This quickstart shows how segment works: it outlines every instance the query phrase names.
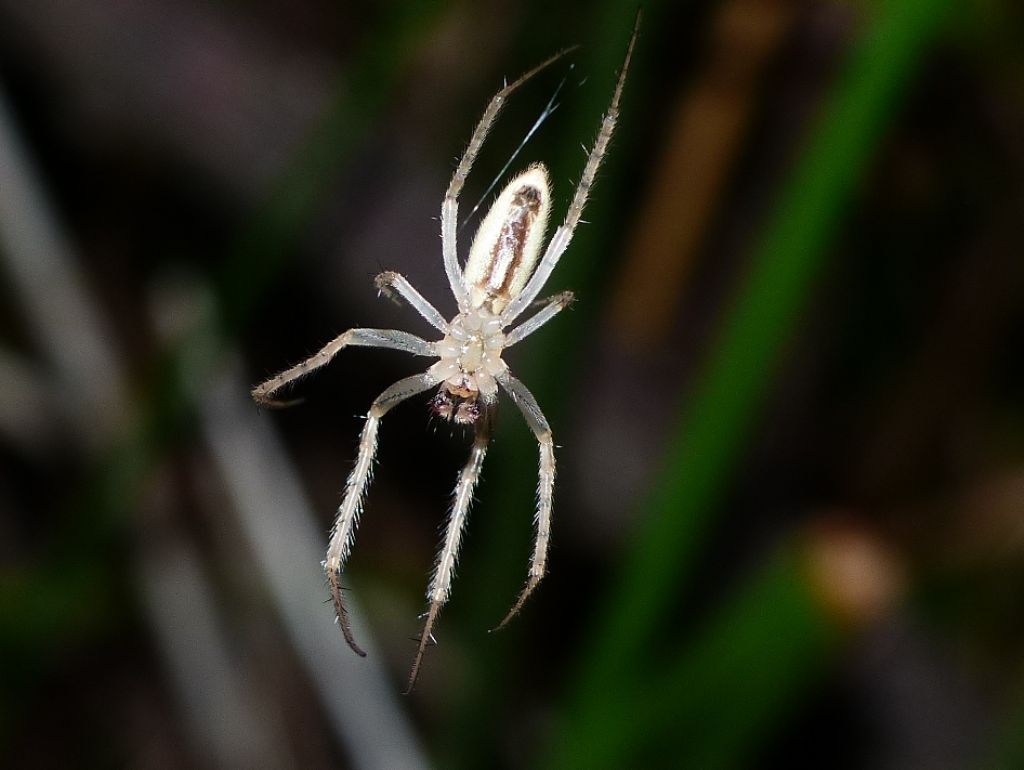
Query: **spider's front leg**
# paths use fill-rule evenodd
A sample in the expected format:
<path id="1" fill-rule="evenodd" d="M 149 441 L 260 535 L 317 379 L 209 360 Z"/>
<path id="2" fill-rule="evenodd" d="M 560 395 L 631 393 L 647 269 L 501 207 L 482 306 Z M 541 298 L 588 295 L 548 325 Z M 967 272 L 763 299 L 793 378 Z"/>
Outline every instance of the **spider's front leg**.
<path id="1" fill-rule="evenodd" d="M 594 182 L 614 132 L 618 118 L 620 101 L 639 29 L 641 16 L 638 10 L 633 31 L 610 105 L 602 120 L 599 131 L 591 150 L 562 225 L 557 228 L 549 242 L 544 254 L 523 290 L 515 297 L 501 313 L 502 326 L 508 326 L 529 307 L 539 294 L 563 254 L 568 247 L 581 217 Z"/>
<path id="2" fill-rule="evenodd" d="M 342 502 L 338 509 L 332 531 L 324 566 L 338 621 L 345 639 L 354 652 L 362 656 L 366 655 L 354 640 L 341 584 L 341 573 L 350 552 L 377 448 L 377 435 L 380 421 L 389 410 L 402 401 L 439 383 L 441 378 L 427 372 L 400 380 L 385 390 L 371 405 L 360 439 L 356 463 L 347 480 Z"/>
<path id="3" fill-rule="evenodd" d="M 548 548 L 550 537 L 553 491 L 555 475 L 554 445 L 551 430 L 535 398 L 525 385 L 506 371 L 496 378 L 516 404 L 533 432 L 539 444 L 538 506 L 536 516 L 536 534 L 527 581 L 511 610 L 494 630 L 502 628 L 517 614 L 545 574 Z"/>
<path id="4" fill-rule="evenodd" d="M 453 175 L 443 201 L 441 215 L 441 228 L 443 261 L 449 284 L 458 304 L 460 312 L 467 310 L 470 304 L 468 290 L 463 281 L 462 272 L 458 262 L 457 247 L 458 198 L 479 152 L 484 142 L 508 97 L 525 82 L 575 48 L 560 51 L 504 87 L 492 97 L 476 127 L 464 153 Z"/>
<path id="5" fill-rule="evenodd" d="M 412 691 L 415 684 L 426 647 L 431 643 L 433 626 L 441 609 L 448 599 L 464 527 L 490 439 L 491 407 L 485 405 L 482 413 L 476 424 L 474 441 L 469 458 L 461 473 L 457 483 L 443 547 L 439 553 L 427 595 L 429 607 L 405 694 Z"/>

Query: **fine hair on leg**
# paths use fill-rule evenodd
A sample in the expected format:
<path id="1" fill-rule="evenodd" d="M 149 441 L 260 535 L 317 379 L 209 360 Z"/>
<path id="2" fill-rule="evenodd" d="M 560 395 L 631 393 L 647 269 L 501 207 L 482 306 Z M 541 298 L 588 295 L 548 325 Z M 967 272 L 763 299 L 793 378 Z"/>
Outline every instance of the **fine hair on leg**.
<path id="1" fill-rule="evenodd" d="M 404 400 L 437 384 L 440 380 L 427 372 L 400 380 L 385 390 L 371 405 L 360 439 L 356 462 L 347 480 L 342 502 L 337 511 L 325 560 L 324 567 L 337 618 L 346 642 L 359 656 L 365 656 L 365 652 L 356 643 L 353 636 L 341 585 L 341 574 L 351 548 L 363 503 L 364 494 L 372 472 L 372 466 L 377 447 L 377 436 L 380 420 L 392 407 Z"/>
<path id="2" fill-rule="evenodd" d="M 469 458 L 461 472 L 454 491 L 452 507 L 443 544 L 435 564 L 434 572 L 427 594 L 429 606 L 405 693 L 411 692 L 415 684 L 426 648 L 432 641 L 432 629 L 441 609 L 448 600 L 463 531 L 489 443 L 491 431 L 492 407 L 487 406 L 476 424 L 476 430 Z"/>
<path id="3" fill-rule="evenodd" d="M 506 371 L 496 379 L 517 405 L 538 441 L 539 449 L 539 469 L 537 493 L 537 509 L 535 519 L 536 532 L 527 581 L 511 609 L 494 630 L 504 627 L 519 611 L 545 574 L 551 526 L 555 465 L 553 437 L 549 426 L 534 397 L 525 385 Z"/>

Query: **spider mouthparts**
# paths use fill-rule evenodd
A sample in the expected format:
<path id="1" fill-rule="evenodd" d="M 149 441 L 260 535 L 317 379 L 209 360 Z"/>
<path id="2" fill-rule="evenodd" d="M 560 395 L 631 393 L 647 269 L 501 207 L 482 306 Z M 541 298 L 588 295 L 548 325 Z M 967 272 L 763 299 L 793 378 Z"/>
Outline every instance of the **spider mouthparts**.
<path id="1" fill-rule="evenodd" d="M 446 391 L 442 390 L 437 393 L 431 400 L 428 405 L 429 409 L 437 416 L 449 421 L 454 413 L 455 406 L 451 397 Z"/>
<path id="2" fill-rule="evenodd" d="M 453 419 L 456 423 L 467 425 L 474 424 L 480 416 L 480 408 L 475 399 L 471 401 L 464 401 L 458 405 Z"/>
<path id="3" fill-rule="evenodd" d="M 481 416 L 481 408 L 478 402 L 476 394 L 466 397 L 451 394 L 447 389 L 442 388 L 429 403 L 429 408 L 434 414 L 443 419 L 462 425 L 474 425 Z"/>

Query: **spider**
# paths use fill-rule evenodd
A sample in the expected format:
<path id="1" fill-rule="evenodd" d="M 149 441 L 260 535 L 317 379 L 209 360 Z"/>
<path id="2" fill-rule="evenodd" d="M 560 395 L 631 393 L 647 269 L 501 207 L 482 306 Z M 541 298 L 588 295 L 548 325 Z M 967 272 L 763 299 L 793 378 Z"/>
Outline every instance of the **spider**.
<path id="1" fill-rule="evenodd" d="M 532 393 L 510 371 L 501 354 L 549 322 L 574 299 L 569 290 L 540 301 L 541 309 L 516 327 L 515 322 L 533 304 L 570 242 L 616 126 L 620 99 L 641 20 L 638 14 L 612 97 L 563 222 L 544 247 L 544 235 L 551 208 L 551 186 L 545 165 L 534 163 L 507 184 L 478 227 L 464 270 L 460 265 L 456 247 L 459 195 L 476 158 L 506 99 L 525 82 L 569 52 L 561 51 L 505 86 L 491 98 L 454 173 L 441 206 L 442 261 L 459 312 L 449 321 L 398 272 L 383 272 L 374 281 L 382 294 L 396 292 L 444 337 L 433 343 L 405 331 L 358 328 L 347 330 L 309 358 L 254 387 L 251 394 L 257 403 L 275 408 L 291 404 L 273 398 L 280 389 L 331 361 L 342 349 L 351 346 L 389 348 L 438 360 L 423 373 L 402 379 L 384 390 L 370 406 L 360 437 L 355 465 L 349 476 L 332 530 L 324 567 L 338 623 L 349 646 L 360 656 L 366 656 L 353 637 L 341 583 L 341 574 L 351 548 L 377 448 L 380 420 L 397 404 L 421 392 L 439 387 L 428 406 L 437 417 L 474 428 L 474 438 L 468 461 L 459 475 L 443 544 L 426 594 L 429 604 L 406 692 L 413 688 L 438 615 L 448 598 L 463 530 L 490 439 L 493 412 L 501 388 L 513 399 L 539 444 L 539 475 L 534 543 L 526 582 L 514 604 L 497 628 L 502 628 L 517 614 L 545 574 L 551 523 L 555 465 L 552 431 Z"/>

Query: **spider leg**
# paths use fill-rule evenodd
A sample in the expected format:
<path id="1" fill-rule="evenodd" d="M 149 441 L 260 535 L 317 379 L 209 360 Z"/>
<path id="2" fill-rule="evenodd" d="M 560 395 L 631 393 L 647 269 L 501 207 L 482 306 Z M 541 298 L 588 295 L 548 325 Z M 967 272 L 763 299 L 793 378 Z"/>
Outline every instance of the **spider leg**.
<path id="1" fill-rule="evenodd" d="M 436 355 L 433 344 L 414 335 L 402 331 L 358 328 L 348 330 L 327 344 L 318 352 L 296 365 L 278 374 L 253 388 L 250 394 L 259 405 L 270 407 L 287 407 L 297 401 L 282 401 L 271 398 L 275 392 L 286 385 L 328 363 L 346 346 L 358 346 L 396 349 L 416 355 L 429 356 Z"/>
<path id="2" fill-rule="evenodd" d="M 348 613 L 344 603 L 341 584 L 341 573 L 350 551 L 377 447 L 377 437 L 380 420 L 392 407 L 404 400 L 437 384 L 441 380 L 428 372 L 402 379 L 383 391 L 370 407 L 360 438 L 356 463 L 347 480 L 342 502 L 337 511 L 324 566 L 332 598 L 341 630 L 349 646 L 360 656 L 365 656 L 365 652 L 356 644 L 352 634 Z"/>
<path id="3" fill-rule="evenodd" d="M 444 334 L 448 333 L 448 325 L 441 313 L 413 287 L 411 283 L 403 276 L 396 272 L 389 271 L 379 274 L 375 279 L 375 284 L 380 293 L 390 296 L 392 288 L 415 310 L 429 323 Z"/>
<path id="4" fill-rule="evenodd" d="M 570 291 L 566 291 L 543 300 L 544 307 L 530 318 L 509 332 L 505 337 L 503 348 L 504 350 L 521 341 L 544 325 L 574 301 L 574 294 Z"/>
<path id="5" fill-rule="evenodd" d="M 425 651 L 432 639 L 432 628 L 441 609 L 448 599 L 462 535 L 474 492 L 490 439 L 490 414 L 486 409 L 479 420 L 469 458 L 461 473 L 455 489 L 453 502 L 444 543 L 436 561 L 434 573 L 427 594 L 429 608 L 405 694 L 410 693 L 414 687 Z"/>
<path id="6" fill-rule="evenodd" d="M 602 120 L 599 132 L 591 151 L 563 223 L 554 233 L 539 264 L 521 293 L 512 300 L 502 313 L 501 320 L 503 326 L 510 324 L 532 303 L 542 289 L 561 256 L 569 245 L 581 217 L 594 181 L 614 132 L 619 113 L 619 104 L 639 28 L 640 16 L 639 11 L 610 105 Z"/>
<path id="7" fill-rule="evenodd" d="M 504 627 L 519 611 L 545 574 L 551 524 L 552 504 L 555 470 L 554 444 L 550 428 L 534 397 L 524 384 L 515 378 L 507 370 L 496 378 L 519 408 L 538 441 L 539 452 L 538 505 L 535 519 L 536 527 L 535 541 L 527 581 L 510 611 L 494 630 Z"/>
<path id="8" fill-rule="evenodd" d="M 441 219 L 443 262 L 450 286 L 461 311 L 466 311 L 469 303 L 468 293 L 463 282 L 457 254 L 458 197 L 475 160 L 507 97 L 529 79 L 575 48 L 562 50 L 527 72 L 511 83 L 506 85 L 493 96 L 487 106 L 454 173 L 442 204 Z"/>

